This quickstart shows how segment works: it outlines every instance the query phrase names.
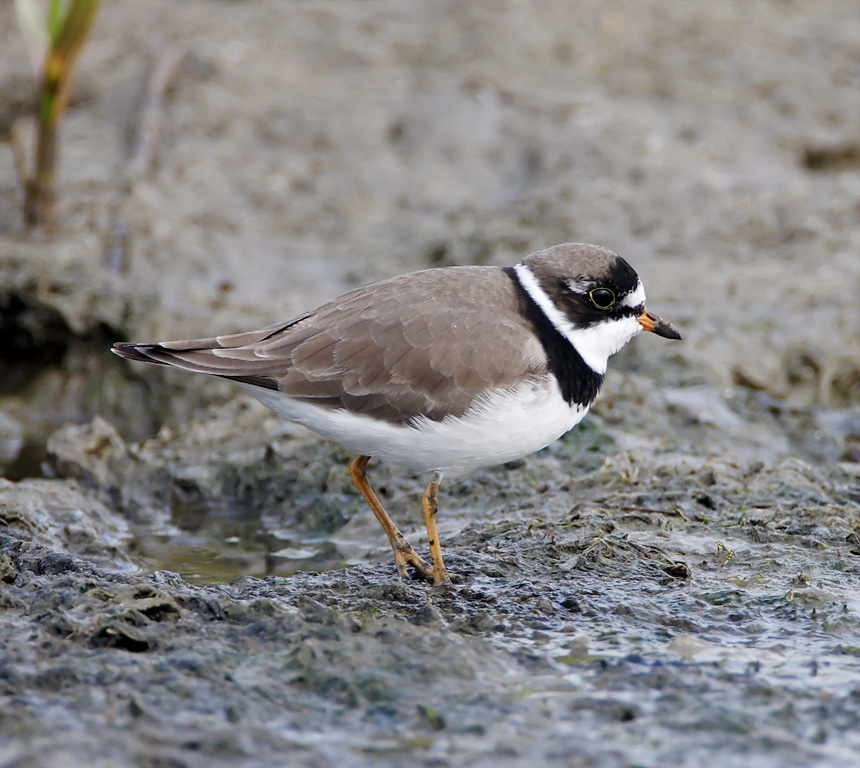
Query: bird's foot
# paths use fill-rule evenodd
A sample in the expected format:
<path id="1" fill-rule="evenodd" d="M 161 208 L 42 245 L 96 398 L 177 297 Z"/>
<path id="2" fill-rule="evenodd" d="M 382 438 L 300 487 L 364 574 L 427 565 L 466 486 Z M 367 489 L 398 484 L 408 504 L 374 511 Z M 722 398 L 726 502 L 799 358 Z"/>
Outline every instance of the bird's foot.
<path id="1" fill-rule="evenodd" d="M 407 569 L 407 565 L 411 567 L 426 580 L 430 581 L 434 581 L 434 572 L 433 567 L 422 558 L 406 540 L 402 536 L 393 544 L 393 549 L 396 567 L 399 574 L 405 581 L 410 579 Z"/>

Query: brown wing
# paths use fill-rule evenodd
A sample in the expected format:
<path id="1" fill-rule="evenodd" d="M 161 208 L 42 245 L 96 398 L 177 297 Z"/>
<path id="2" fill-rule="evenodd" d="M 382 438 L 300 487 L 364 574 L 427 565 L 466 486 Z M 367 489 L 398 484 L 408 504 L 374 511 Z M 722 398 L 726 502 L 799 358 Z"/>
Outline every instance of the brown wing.
<path id="1" fill-rule="evenodd" d="M 117 354 L 134 359 L 160 363 L 277 389 L 294 398 L 329 407 L 339 407 L 401 423 L 422 414 L 434 420 L 463 414 L 482 392 L 513 386 L 521 377 L 546 373 L 546 357 L 541 345 L 523 320 L 514 283 L 501 269 L 490 267 L 456 267 L 412 273 L 356 289 L 308 314 L 270 328 L 211 339 L 147 344 L 116 344 Z"/>

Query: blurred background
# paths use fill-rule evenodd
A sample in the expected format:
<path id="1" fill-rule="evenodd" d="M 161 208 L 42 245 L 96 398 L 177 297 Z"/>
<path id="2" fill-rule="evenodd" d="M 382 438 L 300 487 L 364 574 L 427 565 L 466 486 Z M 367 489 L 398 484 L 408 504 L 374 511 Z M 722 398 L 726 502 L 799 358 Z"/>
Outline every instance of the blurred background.
<path id="1" fill-rule="evenodd" d="M 272 324 L 360 284 L 401 272 L 450 264 L 512 264 L 531 251 L 566 240 L 599 243 L 624 255 L 642 275 L 652 310 L 671 318 L 685 333 L 683 345 L 640 338 L 620 355 L 613 370 L 640 374 L 667 395 L 652 419 L 629 425 L 659 439 L 690 424 L 709 425 L 717 445 L 760 453 L 763 459 L 795 454 L 818 462 L 860 458 L 860 70 L 857 4 L 840 0 L 557 2 L 335 2 L 118 0 L 102 6 L 83 50 L 61 131 L 56 232 L 27 228 L 22 217 L 23 192 L 11 150 L 33 142 L 34 77 L 11 0 L 0 2 L 0 333 L 0 467 L 12 480 L 44 475 L 48 437 L 61 426 L 104 417 L 126 441 L 151 438 L 165 425 L 181 433 L 192 416 L 237 394 L 222 382 L 122 364 L 107 353 L 109 342 L 206 336 Z M 622 373 L 607 384 L 607 414 Z"/>

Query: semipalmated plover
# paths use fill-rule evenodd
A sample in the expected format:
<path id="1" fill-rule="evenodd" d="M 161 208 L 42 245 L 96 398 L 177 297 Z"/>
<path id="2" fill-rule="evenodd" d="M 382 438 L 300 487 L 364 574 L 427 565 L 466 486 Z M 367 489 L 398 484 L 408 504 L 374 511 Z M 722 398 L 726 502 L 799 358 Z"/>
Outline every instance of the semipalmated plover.
<path id="1" fill-rule="evenodd" d="M 593 404 L 605 374 L 608 359 L 643 329 L 672 340 L 681 338 L 675 327 L 645 309 L 645 291 L 635 271 L 619 256 L 596 245 L 562 244 L 529 255 L 514 267 L 449 267 L 415 272 L 357 288 L 314 310 L 265 329 L 204 339 L 148 343 L 116 343 L 112 350 L 122 357 L 218 376 L 235 382 L 280 416 L 304 426 L 358 454 L 350 468 L 352 480 L 382 526 L 392 546 L 398 572 L 406 578 L 408 564 L 438 584 L 448 580 L 435 525 L 440 480 L 523 457 L 550 444 L 577 424 Z M 383 508 L 365 476 L 370 457 L 430 476 L 422 501 L 432 566 L 411 547 Z"/>

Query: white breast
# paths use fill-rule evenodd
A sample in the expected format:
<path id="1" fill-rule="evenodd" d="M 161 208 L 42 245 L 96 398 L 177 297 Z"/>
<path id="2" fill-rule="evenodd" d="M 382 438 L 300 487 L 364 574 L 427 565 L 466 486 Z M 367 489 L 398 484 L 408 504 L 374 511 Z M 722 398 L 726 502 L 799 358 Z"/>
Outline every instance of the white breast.
<path id="1" fill-rule="evenodd" d="M 421 418 L 411 425 L 395 425 L 338 409 L 329 409 L 294 400 L 279 392 L 240 384 L 275 413 L 338 443 L 354 453 L 366 455 L 409 470 L 427 472 L 435 470 L 450 478 L 464 475 L 479 468 L 496 465 L 528 455 L 548 445 L 568 431 L 582 419 L 589 408 L 569 404 L 564 400 L 554 377 L 548 376 L 541 379 L 529 381 L 510 389 L 485 395 L 460 418 L 447 418 L 439 422 Z"/>

